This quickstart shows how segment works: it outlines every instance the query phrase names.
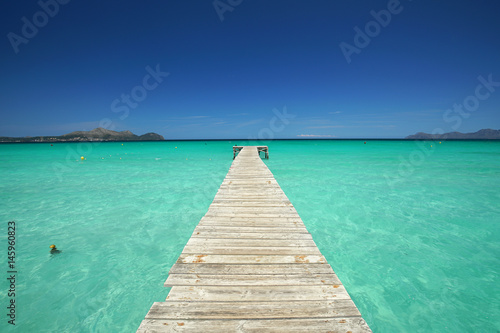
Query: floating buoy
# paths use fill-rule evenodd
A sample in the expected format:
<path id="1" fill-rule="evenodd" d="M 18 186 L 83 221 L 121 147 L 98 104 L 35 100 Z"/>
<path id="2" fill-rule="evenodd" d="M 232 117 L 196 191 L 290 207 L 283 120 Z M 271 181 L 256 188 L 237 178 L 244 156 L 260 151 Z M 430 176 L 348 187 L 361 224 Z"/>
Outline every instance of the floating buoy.
<path id="1" fill-rule="evenodd" d="M 366 141 L 363 143 L 366 144 Z"/>
<path id="2" fill-rule="evenodd" d="M 174 148 L 177 149 L 177 147 Z"/>
<path id="3" fill-rule="evenodd" d="M 441 144 L 441 142 L 438 143 Z"/>
<path id="4" fill-rule="evenodd" d="M 84 156 L 81 156 L 81 160 L 84 160 L 85 159 Z"/>
<path id="5" fill-rule="evenodd" d="M 56 248 L 56 245 L 52 244 L 51 246 L 50 244 L 50 253 L 53 254 L 57 254 L 61 252 L 61 251 Z"/>
<path id="6" fill-rule="evenodd" d="M 50 145 L 53 146 L 53 144 Z"/>
<path id="7" fill-rule="evenodd" d="M 121 145 L 123 146 L 123 142 Z"/>
<path id="8" fill-rule="evenodd" d="M 432 148 L 434 146 L 431 145 L 430 147 Z"/>

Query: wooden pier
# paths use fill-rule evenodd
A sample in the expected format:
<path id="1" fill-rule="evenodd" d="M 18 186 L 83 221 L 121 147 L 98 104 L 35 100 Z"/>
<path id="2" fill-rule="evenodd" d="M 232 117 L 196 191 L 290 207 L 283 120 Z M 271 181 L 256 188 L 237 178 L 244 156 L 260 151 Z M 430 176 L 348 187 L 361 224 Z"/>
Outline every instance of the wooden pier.
<path id="1" fill-rule="evenodd" d="M 295 209 L 259 156 L 259 146 L 235 146 L 233 150 L 237 155 L 206 214 L 199 223 L 177 261 L 170 270 L 165 286 L 172 287 L 165 301 L 154 303 L 136 332 L 361 332 L 371 332 L 343 285 L 320 252 Z"/>

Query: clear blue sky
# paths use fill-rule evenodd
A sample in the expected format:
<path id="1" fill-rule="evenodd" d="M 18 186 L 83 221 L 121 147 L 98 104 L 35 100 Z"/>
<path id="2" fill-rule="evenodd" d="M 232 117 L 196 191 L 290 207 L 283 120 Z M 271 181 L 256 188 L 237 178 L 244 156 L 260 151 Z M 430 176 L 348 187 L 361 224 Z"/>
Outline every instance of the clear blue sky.
<path id="1" fill-rule="evenodd" d="M 472 132 L 484 128 L 500 129 L 500 83 L 485 85 L 477 78 L 481 76 L 487 81 L 500 82 L 500 3 L 493 0 L 432 0 L 373 1 L 219 0 L 215 9 L 213 0 L 171 1 L 113 1 L 41 0 L 45 8 L 35 1 L 3 1 L 0 13 L 1 43 L 1 60 L 0 136 L 60 135 L 77 130 L 90 130 L 101 125 L 113 130 L 130 130 L 136 134 L 155 132 L 169 139 L 286 138 L 334 137 L 345 138 L 399 138 L 419 131 L 430 132 L 438 128 L 448 131 Z M 454 109 L 454 104 L 468 103 L 470 111 Z M 372 36 L 356 37 L 355 27 Z M 382 23 L 376 23 L 372 10 L 379 15 Z"/>

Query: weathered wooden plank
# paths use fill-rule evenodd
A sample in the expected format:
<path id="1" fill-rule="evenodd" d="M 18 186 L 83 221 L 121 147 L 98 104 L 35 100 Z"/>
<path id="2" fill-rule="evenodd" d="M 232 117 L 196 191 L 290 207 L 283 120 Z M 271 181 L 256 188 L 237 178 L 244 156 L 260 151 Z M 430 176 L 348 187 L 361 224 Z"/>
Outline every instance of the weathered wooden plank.
<path id="1" fill-rule="evenodd" d="M 263 187 L 263 186 L 258 187 L 248 188 L 248 186 L 236 186 L 236 184 L 224 184 L 226 185 L 221 185 L 221 187 L 219 187 L 218 192 L 224 192 L 228 191 L 233 192 L 239 191 L 245 194 L 247 189 L 253 194 L 265 194 L 272 195 L 270 194 L 282 195 L 286 195 L 278 184 L 271 186 L 267 186 Z"/>
<path id="2" fill-rule="evenodd" d="M 230 226 L 253 227 L 257 227 L 261 228 L 268 227 L 273 228 L 271 227 L 278 228 L 300 228 L 302 229 L 306 227 L 302 221 L 280 222 L 271 222 L 267 220 L 242 221 L 222 220 L 215 220 L 205 220 L 200 222 L 198 226 L 225 226 L 230 227 Z"/>
<path id="3" fill-rule="evenodd" d="M 253 227 L 257 228 L 270 227 L 295 228 L 304 230 L 305 226 L 302 222 L 284 223 L 275 223 L 275 224 L 263 222 L 229 222 L 219 221 L 221 222 L 214 221 L 209 222 L 203 222 L 199 224 L 200 226 L 211 227 L 211 226 L 216 227 L 239 227 L 243 228 L 248 227 Z"/>
<path id="4" fill-rule="evenodd" d="M 292 275 L 271 274 L 267 275 L 260 274 L 224 275 L 181 274 L 170 274 L 164 284 L 167 287 L 176 286 L 192 286 L 196 285 L 201 286 L 273 286 L 294 285 L 292 286 L 310 285 L 340 285 L 341 283 L 335 274 L 329 274 Z"/>
<path id="5" fill-rule="evenodd" d="M 258 210 L 254 213 L 232 212 L 234 213 L 226 212 L 222 212 L 218 213 L 213 211 L 209 211 L 205 216 L 204 221 L 209 220 L 229 220 L 236 221 L 246 219 L 264 222 L 279 222 L 278 220 L 273 221 L 272 218 L 281 218 L 283 222 L 284 220 L 288 219 L 288 222 L 294 222 L 298 221 L 303 222 L 297 214 L 270 214 L 258 213 Z"/>
<path id="6" fill-rule="evenodd" d="M 229 193 L 226 191 L 221 191 L 216 193 L 214 199 L 231 199 L 250 200 L 257 199 L 255 200 L 261 199 L 265 200 L 270 199 L 280 199 L 288 202 L 288 199 L 284 193 L 262 193 L 258 192 L 252 193 L 242 193 L 244 192 L 236 193 Z"/>
<path id="7" fill-rule="evenodd" d="M 228 173 L 224 179 L 224 182 L 237 181 L 254 180 L 252 179 L 263 181 L 271 181 L 271 182 L 275 181 L 274 177 L 271 172 L 266 172 L 261 169 L 256 169 L 252 171 L 254 172 L 241 173 L 231 172 L 233 173 Z"/>
<path id="8" fill-rule="evenodd" d="M 255 188 L 273 188 L 280 189 L 279 184 L 275 180 L 269 179 L 254 178 L 252 179 L 240 179 L 224 180 L 220 188 L 228 187 Z"/>
<path id="9" fill-rule="evenodd" d="M 218 189 L 215 195 L 230 195 L 237 196 L 241 195 L 246 196 L 266 196 L 270 198 L 274 197 L 275 198 L 280 198 L 286 196 L 279 187 L 253 188 L 237 188 L 233 186 L 223 187 Z"/>
<path id="10" fill-rule="evenodd" d="M 249 173 L 241 173 L 232 171 L 232 170 L 228 173 L 223 181 L 228 183 L 231 181 L 239 181 L 244 182 L 256 178 L 256 180 L 262 180 L 266 181 L 266 185 L 268 181 L 272 183 L 276 183 L 274 177 L 270 171 L 266 172 L 261 169 L 255 169 Z M 243 167 L 243 165 L 239 165 L 238 168 Z M 246 166 L 247 169 L 251 166 Z"/>
<path id="11" fill-rule="evenodd" d="M 242 169 L 238 168 L 230 167 L 228 174 L 243 174 L 255 172 L 262 172 L 271 173 L 270 171 L 265 164 L 260 164 L 260 165 L 253 162 L 251 164 L 250 162 L 248 168 Z M 235 165 L 241 162 L 239 161 L 235 161 L 234 165 Z"/>
<path id="12" fill-rule="evenodd" d="M 266 176 L 270 175 L 273 176 L 271 172 L 267 167 L 265 164 L 257 165 L 256 165 L 254 161 L 249 162 L 251 163 L 247 163 L 246 168 L 241 168 L 243 165 L 239 162 L 235 164 L 238 164 L 236 168 L 230 168 L 227 175 L 226 176 L 236 175 L 240 175 L 242 176 L 258 174 L 259 175 Z"/>
<path id="13" fill-rule="evenodd" d="M 250 179 L 249 175 L 239 174 L 240 175 L 233 174 L 235 175 L 230 175 L 224 179 L 222 184 L 227 185 L 236 184 L 261 185 L 274 185 L 278 183 L 274 178 L 272 174 L 260 174 L 257 172 L 251 175 L 253 176 Z"/>
<path id="14" fill-rule="evenodd" d="M 179 256 L 177 263 L 212 263 L 235 264 L 282 264 L 305 263 L 317 264 L 320 263 L 326 264 L 327 262 L 325 258 L 321 255 L 221 255 L 211 254 L 213 255 L 205 254 L 184 254 L 184 253 Z"/>
<path id="15" fill-rule="evenodd" d="M 272 174 L 273 173 L 268 173 L 262 174 L 262 171 L 257 170 L 253 173 L 249 174 L 233 174 L 229 175 L 224 179 L 222 184 L 233 184 L 240 183 L 253 185 L 258 184 L 270 185 L 271 184 L 277 184 L 277 182 Z M 248 177 L 252 175 L 252 178 Z"/>
<path id="16" fill-rule="evenodd" d="M 228 194 L 232 195 L 241 193 L 247 195 L 282 195 L 283 193 L 279 187 L 278 186 L 274 187 L 264 187 L 266 188 L 258 187 L 242 187 L 230 186 L 228 187 L 222 187 L 219 189 L 220 193 Z"/>
<path id="17" fill-rule="evenodd" d="M 302 220 L 296 219 L 283 219 L 280 221 L 276 221 L 270 220 L 266 218 L 244 218 L 228 217 L 215 218 L 212 216 L 210 216 L 200 221 L 200 225 L 215 224 L 229 224 L 234 223 L 239 225 L 243 225 L 248 224 L 248 226 L 257 225 L 267 226 L 284 227 L 295 227 L 297 226 L 304 227 Z"/>
<path id="18" fill-rule="evenodd" d="M 244 221 L 239 221 L 223 220 L 219 221 L 215 220 L 205 220 L 201 221 L 197 227 L 204 228 L 226 228 L 237 227 L 246 228 L 250 231 L 251 229 L 258 230 L 255 228 L 265 228 L 272 233 L 272 229 L 277 229 L 282 228 L 287 230 L 306 231 L 305 225 L 302 221 L 280 222 L 270 222 L 266 220 Z"/>
<path id="19" fill-rule="evenodd" d="M 234 178 L 238 177 L 245 178 L 249 176 L 265 177 L 269 177 L 271 178 L 275 177 L 273 175 L 268 168 L 264 166 L 260 167 L 254 167 L 250 165 L 245 168 L 245 170 L 231 169 L 229 171 L 225 178 L 226 179 Z"/>
<path id="20" fill-rule="evenodd" d="M 252 162 L 246 163 L 245 165 L 240 163 L 232 169 L 230 168 L 228 173 L 225 178 L 226 180 L 232 177 L 234 178 L 245 179 L 249 175 L 265 177 L 270 177 L 268 176 L 274 177 L 269 169 L 265 170 L 266 166 L 264 165 L 255 167 L 253 160 Z"/>
<path id="21" fill-rule="evenodd" d="M 322 255 L 316 246 L 312 247 L 238 247 L 229 247 L 222 245 L 209 247 L 201 246 L 185 246 L 182 253 L 187 254 L 200 254 L 198 253 L 209 254 L 234 255 L 248 254 L 249 255 Z"/>
<path id="22" fill-rule="evenodd" d="M 303 222 L 299 221 L 277 223 L 279 222 L 269 222 L 265 220 L 257 221 L 224 221 L 210 220 L 208 221 L 203 221 L 198 224 L 201 226 L 229 226 L 252 227 L 276 227 L 291 228 L 295 227 L 300 228 L 305 228 Z"/>
<path id="23" fill-rule="evenodd" d="M 303 233 L 310 234 L 305 227 L 298 227 L 294 226 L 290 227 L 278 227 L 271 225 L 263 226 L 259 227 L 255 227 L 227 226 L 218 226 L 198 225 L 195 229 L 194 233 L 197 232 L 209 232 L 232 233 L 238 233 L 242 234 L 247 233 L 276 233 L 283 232 L 284 234 L 297 233 Z"/>
<path id="24" fill-rule="evenodd" d="M 254 213 L 263 211 L 262 207 L 266 207 L 265 209 L 266 213 L 274 214 L 278 213 L 289 214 L 297 214 L 295 208 L 289 203 L 283 203 L 279 205 L 275 203 L 254 203 L 250 205 L 246 203 L 230 205 L 226 204 L 219 204 L 210 205 L 209 211 L 224 211 L 245 212 Z"/>
<path id="25" fill-rule="evenodd" d="M 288 222 L 302 222 L 301 218 L 297 215 L 277 216 L 256 216 L 255 214 L 249 215 L 239 215 L 235 214 L 227 215 L 213 215 L 208 213 L 200 220 L 203 221 L 248 221 L 248 222 L 252 221 L 269 222 L 273 223 Z"/>
<path id="26" fill-rule="evenodd" d="M 267 198 L 243 199 L 241 197 L 237 198 L 215 198 L 211 205 L 226 206 L 251 206 L 249 205 L 256 206 L 265 204 L 270 205 L 275 204 L 290 207 L 294 207 L 290 202 L 280 198 L 279 199 L 273 198 Z"/>
<path id="27" fill-rule="evenodd" d="M 263 191 L 253 190 L 253 191 L 230 189 L 225 190 L 219 190 L 216 194 L 216 198 L 223 197 L 234 197 L 238 196 L 243 199 L 247 199 L 252 197 L 261 198 L 273 198 L 271 197 L 280 198 L 284 198 L 284 201 L 288 199 L 284 193 L 273 190 L 274 191 Z"/>
<path id="28" fill-rule="evenodd" d="M 276 223 L 283 222 L 302 222 L 300 216 L 286 217 L 277 217 L 255 216 L 250 217 L 234 216 L 218 216 L 218 217 L 206 215 L 200 221 L 233 221 L 244 222 L 259 221 Z"/>
<path id="29" fill-rule="evenodd" d="M 218 231 L 214 232 L 200 231 L 196 228 L 191 237 L 196 238 L 207 238 L 222 239 L 226 238 L 243 239 L 312 239 L 312 235 L 305 233 L 296 233 L 264 232 L 259 233 L 249 232 L 238 232 L 237 230 L 233 230 L 233 232 L 222 232 Z"/>
<path id="30" fill-rule="evenodd" d="M 275 186 L 279 184 L 272 175 L 257 175 L 259 176 L 254 175 L 252 178 L 244 176 L 239 176 L 234 177 L 229 176 L 229 178 L 226 177 L 223 181 L 221 185 L 226 186 L 234 185 L 253 186 L 269 186 L 267 185 Z"/>
<path id="31" fill-rule="evenodd" d="M 260 184 L 258 182 L 254 183 L 246 182 L 229 181 L 228 183 L 223 183 L 220 188 L 222 190 L 226 189 L 230 189 L 235 190 L 235 189 L 256 190 L 260 190 L 279 191 L 277 192 L 282 191 L 278 183 L 274 183 L 269 181 L 271 183 L 268 183 L 264 181 Z"/>
<path id="32" fill-rule="evenodd" d="M 290 203 L 279 201 L 272 201 L 263 201 L 259 202 L 255 201 L 233 201 L 232 203 L 224 202 L 212 202 L 211 207 L 214 208 L 220 208 L 225 207 L 233 209 L 237 207 L 242 208 L 249 208 L 258 207 L 262 210 L 262 207 L 292 207 L 294 206 Z"/>
<path id="33" fill-rule="evenodd" d="M 288 203 L 288 198 L 284 196 L 278 196 L 274 194 L 271 195 L 267 194 L 261 194 L 253 193 L 255 194 L 250 193 L 245 195 L 235 195 L 235 194 L 219 192 L 214 198 L 214 201 L 221 201 L 225 200 L 229 202 L 229 201 L 233 200 L 248 201 L 263 201 L 280 200 Z"/>
<path id="34" fill-rule="evenodd" d="M 241 207 L 226 205 L 216 205 L 214 206 L 210 206 L 208 211 L 209 213 L 214 212 L 225 212 L 236 213 L 255 214 L 259 214 L 265 216 L 271 216 L 275 214 L 287 214 L 291 215 L 298 216 L 298 214 L 293 206 L 271 206 L 264 209 L 259 206 L 247 206 Z"/>
<path id="35" fill-rule="evenodd" d="M 316 246 L 315 242 L 311 239 L 242 239 L 227 238 L 225 239 L 201 238 L 190 238 L 188 242 L 187 241 L 187 246 L 203 246 L 207 247 L 214 246 L 218 246 L 222 245 L 230 247 L 312 247 Z"/>
<path id="36" fill-rule="evenodd" d="M 234 190 L 239 188 L 244 189 L 249 189 L 254 191 L 260 188 L 262 190 L 275 191 L 283 193 L 283 191 L 275 180 L 268 180 L 260 178 L 253 178 L 249 179 L 231 179 L 229 180 L 225 179 L 221 185 L 219 189 L 222 190 Z"/>
<path id="37" fill-rule="evenodd" d="M 256 302 L 162 302 L 154 303 L 147 315 L 145 319 L 253 319 L 315 318 L 329 318 L 355 316 L 360 316 L 359 312 L 351 299 L 343 299 L 341 300 L 309 301 L 294 302 L 296 301 L 268 302 L 264 301 Z"/>
<path id="38" fill-rule="evenodd" d="M 281 264 L 220 264 L 198 263 L 177 263 L 172 266 L 168 274 L 188 274 L 221 275 L 271 275 L 275 274 L 282 275 L 299 275 L 306 276 L 316 274 L 334 274 L 333 269 L 327 264 L 307 264 L 303 263 Z"/>
<path id="39" fill-rule="evenodd" d="M 277 183 L 272 174 L 261 174 L 257 171 L 252 174 L 235 174 L 227 175 L 224 179 L 222 185 L 231 185 L 240 184 L 249 185 L 256 184 L 250 181 L 255 181 L 259 184 L 266 185 L 274 185 Z"/>
<path id="40" fill-rule="evenodd" d="M 209 210 L 209 212 L 204 216 L 209 217 L 217 217 L 215 218 L 223 217 L 256 218 L 267 218 L 265 219 L 274 218 L 292 218 L 299 219 L 299 214 L 290 212 L 291 213 L 260 213 L 259 211 L 251 212 L 217 212 L 214 210 Z"/>
<path id="41" fill-rule="evenodd" d="M 367 333 L 371 331 L 365 321 L 359 317 L 350 317 L 326 318 L 318 319 L 270 319 L 272 320 L 261 319 L 239 320 L 241 319 L 227 320 L 175 320 L 153 319 L 144 319 L 136 333 L 180 332 L 191 332 L 218 333 L 222 332 L 259 333 L 268 332 L 279 333 L 294 333 L 303 332 L 326 333 L 338 332 Z"/>
<path id="42" fill-rule="evenodd" d="M 291 224 L 295 224 L 299 223 L 303 225 L 303 221 L 298 218 L 264 218 L 254 217 L 256 218 L 228 216 L 224 217 L 205 216 L 199 221 L 209 223 L 216 222 L 222 222 L 251 223 L 249 222 L 258 223 L 263 223 L 266 227 L 271 227 L 274 225 L 278 228 L 283 227 L 278 224 L 285 224 L 283 225 L 290 224 L 291 229 L 296 227 Z"/>
<path id="43" fill-rule="evenodd" d="M 240 191 L 244 192 L 269 193 L 283 193 L 282 189 L 280 188 L 278 184 L 270 184 L 263 186 L 239 184 L 223 184 L 219 189 L 219 190 L 224 191 L 231 191 L 235 192 L 236 191 L 240 192 Z"/>
<path id="44" fill-rule="evenodd" d="M 212 204 L 217 203 L 221 204 L 224 203 L 231 205 L 240 203 L 253 204 L 257 204 L 270 202 L 273 203 L 287 203 L 291 204 L 292 203 L 288 200 L 281 197 L 271 196 L 263 197 L 259 197 L 252 199 L 247 199 L 249 198 L 241 199 L 243 198 L 239 196 L 227 197 L 225 198 L 216 196 L 213 201 Z"/>
<path id="45" fill-rule="evenodd" d="M 220 287 L 206 286 L 174 286 L 165 300 L 180 301 L 201 301 L 205 302 L 222 301 L 231 302 L 254 301 L 271 301 L 275 302 L 286 301 L 305 301 L 318 300 L 349 299 L 350 297 L 343 285 L 310 285 L 306 286 L 248 286 L 244 288 L 229 286 Z"/>

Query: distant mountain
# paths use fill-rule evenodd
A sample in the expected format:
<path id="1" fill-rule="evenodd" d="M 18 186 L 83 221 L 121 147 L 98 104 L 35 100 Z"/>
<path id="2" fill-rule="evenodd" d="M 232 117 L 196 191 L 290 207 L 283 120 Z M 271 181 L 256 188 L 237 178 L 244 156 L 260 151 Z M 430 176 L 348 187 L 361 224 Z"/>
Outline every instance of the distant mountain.
<path id="1" fill-rule="evenodd" d="M 18 138 L 12 137 L 0 137 L 0 142 L 65 142 L 98 141 L 160 141 L 164 140 L 164 137 L 155 133 L 148 133 L 138 136 L 129 131 L 123 131 L 119 132 L 106 129 L 100 127 L 89 131 L 77 131 L 59 136 L 49 136 L 27 137 Z"/>
<path id="2" fill-rule="evenodd" d="M 483 129 L 473 133 L 469 133 L 453 132 L 441 134 L 431 134 L 420 132 L 413 135 L 408 136 L 404 139 L 423 140 L 445 140 L 449 139 L 454 140 L 460 139 L 461 140 L 500 140 L 500 130 L 487 129 Z"/>

